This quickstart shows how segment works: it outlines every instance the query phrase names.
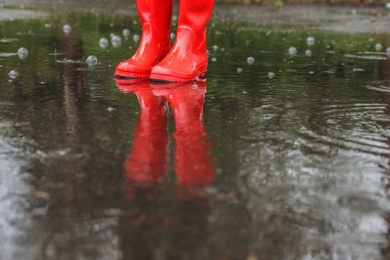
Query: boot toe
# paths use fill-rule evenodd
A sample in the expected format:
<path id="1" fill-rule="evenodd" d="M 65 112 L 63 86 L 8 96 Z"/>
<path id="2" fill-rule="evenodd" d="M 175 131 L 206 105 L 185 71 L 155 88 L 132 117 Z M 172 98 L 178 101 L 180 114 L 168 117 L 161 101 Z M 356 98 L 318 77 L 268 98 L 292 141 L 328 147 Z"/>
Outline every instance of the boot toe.
<path id="1" fill-rule="evenodd" d="M 150 72 L 152 68 L 144 68 L 138 65 L 128 61 L 124 61 L 119 63 L 116 68 L 114 74 L 115 77 L 136 78 L 145 78 L 149 77 Z"/>

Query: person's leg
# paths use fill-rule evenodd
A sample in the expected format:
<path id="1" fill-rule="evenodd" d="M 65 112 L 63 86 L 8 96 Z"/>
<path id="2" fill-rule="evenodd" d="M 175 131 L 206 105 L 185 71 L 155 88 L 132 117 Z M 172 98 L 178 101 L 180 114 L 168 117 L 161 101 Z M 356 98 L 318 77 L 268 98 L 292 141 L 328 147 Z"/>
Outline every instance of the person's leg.
<path id="1" fill-rule="evenodd" d="M 152 68 L 150 79 L 157 81 L 165 81 L 176 82 L 189 81 L 201 76 L 207 71 L 208 59 L 206 47 L 206 36 L 207 24 L 210 18 L 214 4 L 214 0 L 179 0 L 179 14 L 178 25 L 175 43 L 166 57 L 158 64 Z"/>
<path id="2" fill-rule="evenodd" d="M 138 48 L 134 56 L 127 60 L 118 64 L 114 73 L 114 77 L 139 78 L 148 78 L 150 73 L 151 68 L 164 58 L 170 49 L 170 32 L 172 12 L 173 0 L 137 0 L 136 2 L 142 28 L 142 37 Z"/>

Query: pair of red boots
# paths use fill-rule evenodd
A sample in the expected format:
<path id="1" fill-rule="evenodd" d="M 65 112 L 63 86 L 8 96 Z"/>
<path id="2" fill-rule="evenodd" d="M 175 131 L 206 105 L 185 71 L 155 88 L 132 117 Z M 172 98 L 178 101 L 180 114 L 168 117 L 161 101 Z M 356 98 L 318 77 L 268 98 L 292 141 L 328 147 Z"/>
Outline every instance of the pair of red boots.
<path id="1" fill-rule="evenodd" d="M 214 0 L 179 0 L 179 12 L 176 39 L 171 49 L 170 43 L 170 33 L 172 12 L 173 0 L 137 0 L 136 3 L 142 27 L 142 38 L 139 46 L 134 56 L 129 59 L 118 64 L 115 71 L 114 76 L 118 78 L 128 78 L 132 79 L 141 78 L 148 78 L 155 81 L 170 82 L 183 82 L 190 81 L 204 75 L 207 69 L 208 61 L 206 46 L 206 27 L 211 15 L 214 3 Z"/>

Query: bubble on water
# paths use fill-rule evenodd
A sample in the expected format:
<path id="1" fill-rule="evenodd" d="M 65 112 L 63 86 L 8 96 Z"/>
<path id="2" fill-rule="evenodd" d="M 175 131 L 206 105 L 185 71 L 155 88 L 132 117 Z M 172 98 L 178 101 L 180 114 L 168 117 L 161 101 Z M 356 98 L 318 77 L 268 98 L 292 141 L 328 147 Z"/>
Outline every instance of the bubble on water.
<path id="1" fill-rule="evenodd" d="M 99 41 L 99 46 L 104 49 L 108 47 L 109 43 L 109 40 L 106 38 L 101 38 Z"/>
<path id="2" fill-rule="evenodd" d="M 21 59 L 26 59 L 28 55 L 28 50 L 26 48 L 22 47 L 20 48 L 19 48 L 17 52 L 17 56 Z"/>
<path id="3" fill-rule="evenodd" d="M 214 56 L 211 60 L 213 61 L 211 62 L 216 62 L 217 60 L 216 56 L 215 58 Z"/>
<path id="4" fill-rule="evenodd" d="M 239 75 L 242 71 L 242 69 L 241 68 L 237 68 L 237 72 Z"/>
<path id="5" fill-rule="evenodd" d="M 133 37 L 133 41 L 138 42 L 140 40 L 140 36 L 138 34 L 134 34 Z"/>
<path id="6" fill-rule="evenodd" d="M 88 65 L 96 65 L 98 62 L 98 60 L 96 56 L 91 55 L 87 57 L 86 62 Z"/>
<path id="7" fill-rule="evenodd" d="M 315 38 L 311 36 L 307 37 L 306 41 L 307 45 L 311 46 L 315 44 Z"/>
<path id="8" fill-rule="evenodd" d="M 311 57 L 312 56 L 312 52 L 310 50 L 306 50 L 305 53 L 305 54 L 307 57 Z"/>
<path id="9" fill-rule="evenodd" d="M 110 33 L 110 38 L 112 38 L 117 35 L 113 33 Z"/>
<path id="10" fill-rule="evenodd" d="M 8 74 L 8 76 L 12 79 L 16 79 L 19 75 L 18 71 L 14 70 L 11 70 Z"/>
<path id="11" fill-rule="evenodd" d="M 297 53 L 297 48 L 295 47 L 290 47 L 288 50 L 290 56 L 295 56 Z"/>
<path id="12" fill-rule="evenodd" d="M 247 62 L 249 65 L 253 65 L 255 61 L 254 57 L 251 56 L 247 58 Z"/>
<path id="13" fill-rule="evenodd" d="M 175 39 L 176 35 L 175 33 L 170 33 L 170 39 L 173 40 Z"/>
<path id="14" fill-rule="evenodd" d="M 123 29 L 122 33 L 125 38 L 128 38 L 130 35 L 130 30 L 126 28 L 124 29 Z"/>
<path id="15" fill-rule="evenodd" d="M 375 50 L 377 51 L 381 51 L 383 47 L 382 44 L 378 43 L 376 44 L 375 45 Z"/>
<path id="16" fill-rule="evenodd" d="M 111 43 L 113 47 L 119 47 L 122 43 L 122 39 L 119 35 L 115 35 L 111 37 Z"/>
<path id="17" fill-rule="evenodd" d="M 64 26 L 63 24 L 63 31 L 65 34 L 69 34 L 70 33 L 72 29 L 70 25 L 69 24 L 65 24 Z"/>
<path id="18" fill-rule="evenodd" d="M 271 79 L 275 77 L 275 73 L 271 72 L 269 72 L 268 75 L 269 78 Z"/>
<path id="19" fill-rule="evenodd" d="M 216 45 L 213 45 L 213 50 L 216 51 L 220 48 Z"/>

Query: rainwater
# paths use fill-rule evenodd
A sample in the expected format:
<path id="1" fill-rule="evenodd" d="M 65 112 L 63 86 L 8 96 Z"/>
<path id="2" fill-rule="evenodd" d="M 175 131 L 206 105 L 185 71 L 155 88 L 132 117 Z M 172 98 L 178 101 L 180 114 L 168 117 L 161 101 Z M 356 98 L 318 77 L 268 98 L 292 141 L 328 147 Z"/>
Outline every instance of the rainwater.
<path id="1" fill-rule="evenodd" d="M 390 226 L 390 80 L 390 35 L 369 33 L 345 34 L 277 26 L 260 27 L 245 23 L 212 21 L 208 31 L 209 68 L 206 82 L 191 82 L 184 84 L 153 85 L 146 81 L 133 82 L 115 81 L 112 75 L 117 63 L 131 56 L 137 48 L 141 31 L 136 17 L 100 15 L 93 13 L 75 13 L 64 16 L 25 21 L 2 21 L 0 31 L 0 259 L 348 259 L 388 259 L 390 252 L 389 230 Z"/>

